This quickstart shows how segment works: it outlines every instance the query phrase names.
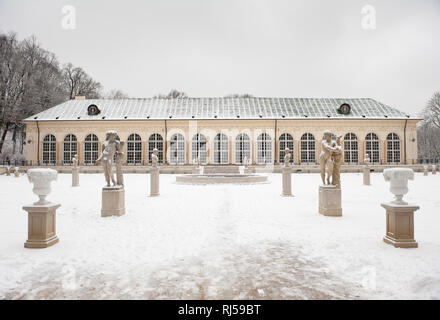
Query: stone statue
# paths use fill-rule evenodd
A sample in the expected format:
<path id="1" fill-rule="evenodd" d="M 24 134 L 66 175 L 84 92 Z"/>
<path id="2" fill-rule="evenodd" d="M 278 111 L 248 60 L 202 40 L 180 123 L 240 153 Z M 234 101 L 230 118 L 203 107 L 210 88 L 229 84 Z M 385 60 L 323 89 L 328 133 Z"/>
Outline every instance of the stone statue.
<path id="1" fill-rule="evenodd" d="M 336 141 L 332 143 L 332 147 L 336 148 L 338 150 L 334 152 L 332 152 L 331 161 L 331 173 L 328 173 L 330 174 L 332 179 L 331 184 L 340 187 L 340 168 L 342 163 L 343 157 L 341 141 L 342 136 L 340 135 L 336 137 Z"/>
<path id="2" fill-rule="evenodd" d="M 321 144 L 321 150 L 320 158 L 321 176 L 323 184 L 340 186 L 340 166 L 342 162 L 342 157 L 341 136 L 337 137 L 336 141 L 332 140 L 332 134 L 328 129 L 324 133 L 324 138 Z M 328 173 L 326 178 L 326 167 Z M 330 176 L 333 179 L 330 182 Z"/>
<path id="3" fill-rule="evenodd" d="M 116 184 L 122 186 L 124 186 L 124 183 L 122 169 L 122 163 L 124 155 L 124 153 L 120 151 L 119 150 L 116 154 Z M 120 150 L 122 150 L 124 143 L 123 141 L 119 141 L 120 145 Z"/>
<path id="4" fill-rule="evenodd" d="M 99 157 L 96 162 L 98 163 L 102 163 L 104 169 L 104 173 L 107 184 L 107 187 L 110 187 L 110 180 L 114 186 L 118 184 L 123 185 L 122 177 L 121 160 L 123 153 L 121 152 L 123 144 L 118 140 L 116 140 L 117 134 L 115 130 L 109 130 L 106 134 L 106 139 L 102 145 L 102 151 Z M 112 169 L 113 158 L 116 153 L 116 167 L 118 180 L 116 183 Z"/>
<path id="5" fill-rule="evenodd" d="M 365 157 L 364 161 L 367 166 L 370 164 L 371 160 L 369 154 L 367 154 L 369 153 L 365 154 Z"/>
<path id="6" fill-rule="evenodd" d="M 74 168 L 78 167 L 78 158 L 77 160 L 78 155 L 76 153 L 72 159 L 73 166 Z"/>
<path id="7" fill-rule="evenodd" d="M 243 160 L 242 160 L 245 167 L 249 166 L 248 165 L 248 160 L 247 156 L 244 156 Z"/>
<path id="8" fill-rule="evenodd" d="M 158 149 L 156 148 L 154 148 L 151 156 L 152 166 L 152 167 L 156 168 L 158 164 Z"/>
<path id="9" fill-rule="evenodd" d="M 285 148 L 284 165 L 284 167 L 288 167 L 290 166 L 291 154 L 289 148 Z"/>

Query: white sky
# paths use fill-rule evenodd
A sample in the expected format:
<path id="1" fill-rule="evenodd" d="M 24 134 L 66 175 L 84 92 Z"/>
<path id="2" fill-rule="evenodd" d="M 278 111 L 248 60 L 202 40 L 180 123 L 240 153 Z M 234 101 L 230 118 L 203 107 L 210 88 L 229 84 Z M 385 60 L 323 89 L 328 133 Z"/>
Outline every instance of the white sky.
<path id="1" fill-rule="evenodd" d="M 334 0 L 330 1 L 298 0 L 131 0 L 121 1 L 87 0 L 0 0 L 0 31 L 16 31 L 20 39 L 34 34 L 44 48 L 57 54 L 61 63 L 71 62 L 82 67 L 108 90 L 120 89 L 134 97 L 147 97 L 166 92 L 173 88 L 184 91 L 191 96 L 222 96 L 233 93 L 249 93 L 257 96 L 280 97 L 371 97 L 412 114 L 418 113 L 436 90 L 440 90 L 440 0 Z M 364 30 L 361 26 L 361 9 L 368 3 L 376 8 L 376 30 Z M 76 30 L 66 30 L 61 26 L 63 5 L 73 5 L 76 9 Z"/>

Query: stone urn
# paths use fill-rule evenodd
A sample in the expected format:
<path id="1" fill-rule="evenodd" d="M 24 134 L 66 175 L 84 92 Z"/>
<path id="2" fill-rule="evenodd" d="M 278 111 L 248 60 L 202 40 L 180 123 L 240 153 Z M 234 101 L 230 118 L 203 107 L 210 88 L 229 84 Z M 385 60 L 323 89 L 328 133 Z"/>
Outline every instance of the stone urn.
<path id="1" fill-rule="evenodd" d="M 39 201 L 35 202 L 34 205 L 46 205 L 50 203 L 50 202 L 46 200 L 47 195 L 51 192 L 51 182 L 57 180 L 57 171 L 52 169 L 46 168 L 39 168 L 35 169 L 29 169 L 27 172 L 28 180 L 34 185 L 33 190 L 34 193 L 39 196 Z"/>
<path id="2" fill-rule="evenodd" d="M 414 180 L 414 170 L 407 168 L 390 168 L 384 170 L 383 173 L 385 181 L 390 181 L 390 192 L 395 195 L 395 200 L 391 201 L 391 203 L 399 205 L 407 205 L 408 203 L 403 200 L 403 196 L 408 193 L 408 180 Z"/>

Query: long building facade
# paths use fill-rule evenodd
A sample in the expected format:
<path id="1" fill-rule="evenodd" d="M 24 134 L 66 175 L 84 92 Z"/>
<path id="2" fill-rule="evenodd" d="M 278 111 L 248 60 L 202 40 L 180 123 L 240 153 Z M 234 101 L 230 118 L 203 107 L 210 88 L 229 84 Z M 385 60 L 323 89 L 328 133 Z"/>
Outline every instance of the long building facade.
<path id="1" fill-rule="evenodd" d="M 233 165 L 242 163 L 247 158 L 249 164 L 262 165 L 282 163 L 286 147 L 293 152 L 292 162 L 297 165 L 318 163 L 323 131 L 329 129 L 336 135 L 341 135 L 345 164 L 362 164 L 367 153 L 373 164 L 414 164 L 417 160 L 417 133 L 416 124 L 420 120 L 370 98 L 352 99 L 311 98 L 185 98 L 171 99 L 157 98 L 135 99 L 77 99 L 68 101 L 26 119 L 26 159 L 30 165 L 71 165 L 73 156 L 77 153 L 80 165 L 94 165 L 99 155 L 107 130 L 116 130 L 121 141 L 124 141 L 124 163 L 128 165 L 147 165 L 151 160 L 151 154 L 154 148 L 159 149 L 159 161 L 165 165 L 187 165 L 199 160 L 203 164 Z"/>

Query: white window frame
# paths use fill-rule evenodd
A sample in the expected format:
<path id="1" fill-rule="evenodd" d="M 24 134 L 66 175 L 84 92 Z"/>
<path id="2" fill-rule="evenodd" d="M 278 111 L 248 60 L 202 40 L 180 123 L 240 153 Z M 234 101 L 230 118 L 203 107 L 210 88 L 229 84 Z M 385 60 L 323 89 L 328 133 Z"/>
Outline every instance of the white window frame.
<path id="1" fill-rule="evenodd" d="M 77 137 L 73 134 L 69 134 L 64 138 L 63 145 L 63 163 L 66 164 L 70 164 L 74 163 L 72 161 L 73 157 L 77 154 Z"/>
<path id="2" fill-rule="evenodd" d="M 217 164 L 228 164 L 229 162 L 229 143 L 227 135 L 226 135 L 222 133 L 218 133 L 214 138 L 214 163 Z"/>
<path id="3" fill-rule="evenodd" d="M 251 161 L 251 157 L 250 146 L 251 146 L 249 134 L 248 136 L 246 133 L 241 133 L 236 136 L 236 151 L 235 149 L 236 156 L 236 163 L 241 164 L 243 163 L 243 158 L 247 157 L 249 163 Z"/>
<path id="4" fill-rule="evenodd" d="M 139 134 L 133 133 L 128 136 L 127 141 L 127 164 L 141 164 L 142 162 L 142 140 Z"/>
<path id="5" fill-rule="evenodd" d="M 279 154 L 279 161 L 280 163 L 284 163 L 285 149 L 289 148 L 291 156 L 290 161 L 290 163 L 293 163 L 294 155 L 294 140 L 292 135 L 288 133 L 284 133 L 280 135 L 279 140 L 279 149 L 280 147 Z"/>
<path id="6" fill-rule="evenodd" d="M 359 162 L 358 139 L 355 133 L 350 132 L 344 135 L 344 159 L 345 163 L 357 163 Z"/>
<path id="7" fill-rule="evenodd" d="M 207 163 L 207 143 L 208 143 L 205 135 L 198 133 L 193 136 L 192 141 L 192 161 L 193 163 L 197 161 L 198 157 L 200 157 L 200 163 L 205 164 Z"/>
<path id="8" fill-rule="evenodd" d="M 301 138 L 300 143 L 301 141 L 301 163 L 315 163 L 316 161 L 316 139 L 315 139 L 313 134 L 309 133 L 304 133 Z"/>
<path id="9" fill-rule="evenodd" d="M 56 164 L 56 138 L 53 134 L 48 134 L 44 137 L 42 147 L 42 156 L 43 164 L 54 165 Z"/>
<path id="10" fill-rule="evenodd" d="M 170 163 L 173 164 L 185 164 L 185 139 L 183 135 L 179 133 L 174 133 L 176 134 L 173 134 L 170 140 Z"/>
<path id="11" fill-rule="evenodd" d="M 366 135 L 365 142 L 365 151 L 369 156 L 371 164 L 372 163 L 380 163 L 380 144 L 378 136 L 374 133 L 371 132 Z"/>
<path id="12" fill-rule="evenodd" d="M 272 139 L 270 135 L 266 133 L 261 133 L 257 138 L 257 163 L 260 164 L 265 164 L 272 163 Z"/>

